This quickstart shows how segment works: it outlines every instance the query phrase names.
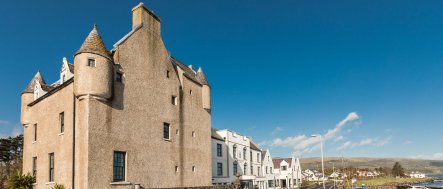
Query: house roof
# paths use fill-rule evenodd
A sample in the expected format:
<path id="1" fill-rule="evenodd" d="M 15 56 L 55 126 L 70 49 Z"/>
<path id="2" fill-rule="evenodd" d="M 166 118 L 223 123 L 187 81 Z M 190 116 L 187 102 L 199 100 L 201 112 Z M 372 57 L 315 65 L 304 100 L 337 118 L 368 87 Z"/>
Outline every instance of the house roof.
<path id="1" fill-rule="evenodd" d="M 254 142 L 250 141 L 250 148 L 257 151 L 261 151 L 262 150 L 258 147 L 259 146 L 254 143 Z"/>
<path id="2" fill-rule="evenodd" d="M 213 128 L 211 128 L 211 138 L 223 141 L 225 141 L 225 139 L 217 133 L 217 129 Z"/>
<path id="3" fill-rule="evenodd" d="M 204 73 L 203 72 L 201 67 L 200 66 L 196 74 L 196 79 L 203 85 L 208 85 L 209 87 L 209 84 Z"/>
<path id="4" fill-rule="evenodd" d="M 288 164 L 290 168 L 291 166 L 292 158 L 273 158 L 273 160 L 274 168 L 278 168 L 276 169 L 280 168 L 280 165 L 282 161 L 286 161 Z"/>
<path id="5" fill-rule="evenodd" d="M 69 63 L 67 64 L 71 73 L 74 73 L 74 64 L 71 64 Z"/>
<path id="6" fill-rule="evenodd" d="M 196 72 L 189 67 L 184 64 L 178 60 L 173 57 L 171 57 L 171 61 L 173 65 L 175 65 L 181 69 L 182 70 L 183 70 L 185 76 L 191 80 L 201 85 L 208 85 L 208 83 L 205 76 L 204 76 L 203 72 L 199 75 L 201 76 L 196 76 L 198 75 L 197 72 Z"/>
<path id="7" fill-rule="evenodd" d="M 111 60 L 113 60 L 112 59 L 108 50 L 107 50 L 103 41 L 97 30 L 96 26 L 95 24 L 92 30 L 86 38 L 79 50 L 76 52 L 74 56 L 81 53 L 90 53 L 100 55 Z"/>
<path id="8" fill-rule="evenodd" d="M 34 92 L 34 88 L 36 83 L 36 81 L 40 81 L 39 82 L 42 86 L 46 84 L 42 76 L 41 77 L 41 73 L 38 71 L 33 78 L 28 84 L 27 86 L 23 92 L 24 93 L 32 93 Z"/>

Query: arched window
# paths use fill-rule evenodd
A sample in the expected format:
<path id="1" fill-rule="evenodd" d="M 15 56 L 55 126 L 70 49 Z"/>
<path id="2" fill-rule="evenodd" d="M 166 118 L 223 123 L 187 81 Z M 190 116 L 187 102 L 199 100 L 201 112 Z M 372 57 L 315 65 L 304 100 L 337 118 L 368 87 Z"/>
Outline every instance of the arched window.
<path id="1" fill-rule="evenodd" d="M 233 162 L 233 173 L 235 176 L 238 172 L 238 163 L 237 162 Z"/>

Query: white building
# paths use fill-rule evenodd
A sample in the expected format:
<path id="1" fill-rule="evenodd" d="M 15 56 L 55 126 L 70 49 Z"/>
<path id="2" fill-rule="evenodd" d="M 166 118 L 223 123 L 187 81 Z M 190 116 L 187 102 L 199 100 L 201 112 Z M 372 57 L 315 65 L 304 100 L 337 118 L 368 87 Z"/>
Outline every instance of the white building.
<path id="1" fill-rule="evenodd" d="M 258 188 L 261 189 L 267 189 L 266 178 L 263 174 L 262 165 L 262 152 L 258 146 L 252 142 L 250 138 L 228 130 L 212 130 L 212 142 L 213 178 L 212 180 L 213 184 L 231 184 L 237 179 L 236 175 L 238 172 L 242 189 L 249 189 Z"/>
<path id="2" fill-rule="evenodd" d="M 425 178 L 426 176 L 426 175 L 417 171 L 418 172 L 410 172 L 412 173 L 408 175 L 412 178 Z"/>
<path id="3" fill-rule="evenodd" d="M 262 167 L 263 175 L 265 179 L 265 185 L 268 186 L 264 188 L 272 189 L 275 188 L 275 184 L 274 167 L 272 157 L 268 149 L 267 151 L 262 151 Z"/>
<path id="4" fill-rule="evenodd" d="M 276 188 L 294 188 L 301 184 L 301 180 L 302 176 L 300 164 L 298 157 L 296 160 L 293 156 L 292 158 L 274 158 L 273 160 L 274 170 L 274 174 L 276 182 Z"/>

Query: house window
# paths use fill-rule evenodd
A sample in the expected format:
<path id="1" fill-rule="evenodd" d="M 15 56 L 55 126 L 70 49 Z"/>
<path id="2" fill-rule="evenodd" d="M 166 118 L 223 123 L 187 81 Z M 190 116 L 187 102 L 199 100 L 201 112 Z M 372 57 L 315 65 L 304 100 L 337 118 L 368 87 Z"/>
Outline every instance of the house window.
<path id="1" fill-rule="evenodd" d="M 252 176 L 254 172 L 253 169 L 253 165 L 251 163 L 250 172 Z"/>
<path id="2" fill-rule="evenodd" d="M 244 170 L 244 175 L 248 174 L 247 173 L 247 163 L 244 163 L 244 167 L 243 172 Z"/>
<path id="3" fill-rule="evenodd" d="M 124 152 L 114 151 L 113 168 L 113 180 L 114 182 L 118 182 L 125 181 L 125 173 L 126 157 L 126 153 Z"/>
<path id="4" fill-rule="evenodd" d="M 167 78 L 170 78 L 170 71 L 168 70 L 167 69 L 166 74 Z"/>
<path id="5" fill-rule="evenodd" d="M 116 81 L 120 83 L 124 82 L 123 81 L 123 74 L 119 72 L 117 72 L 116 75 Z"/>
<path id="6" fill-rule="evenodd" d="M 95 59 L 88 59 L 88 66 L 91 67 L 96 67 L 96 64 Z"/>
<path id="7" fill-rule="evenodd" d="M 50 153 L 49 156 L 49 182 L 54 182 L 54 153 Z"/>
<path id="8" fill-rule="evenodd" d="M 246 155 L 247 151 L 246 146 L 243 150 L 244 158 L 246 161 Z"/>
<path id="9" fill-rule="evenodd" d="M 59 114 L 59 118 L 60 128 L 60 133 L 64 133 L 64 112 L 63 112 Z"/>
<path id="10" fill-rule="evenodd" d="M 218 143 L 217 144 L 217 155 L 218 157 L 222 157 L 222 145 Z"/>
<path id="11" fill-rule="evenodd" d="M 34 141 L 37 141 L 37 124 L 34 124 Z"/>
<path id="12" fill-rule="evenodd" d="M 235 176 L 238 172 L 238 164 L 239 163 L 235 162 L 233 164 L 233 173 Z"/>
<path id="13" fill-rule="evenodd" d="M 223 174 L 222 163 L 217 163 L 217 174 L 218 176 L 222 176 Z"/>
<path id="14" fill-rule="evenodd" d="M 270 172 L 272 175 L 273 171 L 273 168 L 271 166 L 270 168 Z"/>
<path id="15" fill-rule="evenodd" d="M 194 166 L 192 166 L 192 172 L 196 172 L 196 167 Z"/>
<path id="16" fill-rule="evenodd" d="M 272 180 L 268 180 L 268 186 L 269 188 L 274 187 L 274 181 Z"/>
<path id="17" fill-rule="evenodd" d="M 283 166 L 280 168 L 284 171 L 288 170 L 287 169 L 287 166 Z"/>
<path id="18" fill-rule="evenodd" d="M 32 166 L 32 176 L 36 177 L 37 173 L 37 157 L 33 157 Z"/>
<path id="19" fill-rule="evenodd" d="M 177 105 L 177 96 L 172 96 L 171 98 L 171 102 L 173 105 Z"/>
<path id="20" fill-rule="evenodd" d="M 169 132 L 170 128 L 170 124 L 168 123 L 164 123 L 163 128 L 163 138 L 167 140 L 170 140 L 170 130 Z"/>
<path id="21" fill-rule="evenodd" d="M 233 147 L 233 157 L 236 158 L 237 158 L 236 151 L 237 147 L 235 144 Z"/>
<path id="22" fill-rule="evenodd" d="M 257 153 L 257 162 L 260 163 L 260 153 Z"/>
<path id="23" fill-rule="evenodd" d="M 257 167 L 257 175 L 260 176 L 261 176 L 261 171 L 260 167 L 261 166 Z"/>

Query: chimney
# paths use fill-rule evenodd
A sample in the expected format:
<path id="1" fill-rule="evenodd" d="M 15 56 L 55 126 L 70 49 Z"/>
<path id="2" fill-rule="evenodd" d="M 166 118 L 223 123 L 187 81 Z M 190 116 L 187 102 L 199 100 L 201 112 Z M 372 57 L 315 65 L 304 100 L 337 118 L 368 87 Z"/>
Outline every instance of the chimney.
<path id="1" fill-rule="evenodd" d="M 150 10 L 141 2 L 136 6 L 132 9 L 133 18 L 132 21 L 132 28 L 133 30 L 142 24 L 146 27 L 159 34 L 160 34 L 160 18 L 156 15 Z"/>

